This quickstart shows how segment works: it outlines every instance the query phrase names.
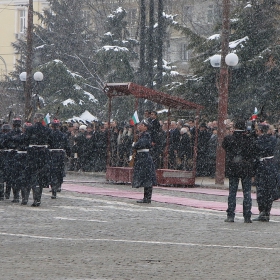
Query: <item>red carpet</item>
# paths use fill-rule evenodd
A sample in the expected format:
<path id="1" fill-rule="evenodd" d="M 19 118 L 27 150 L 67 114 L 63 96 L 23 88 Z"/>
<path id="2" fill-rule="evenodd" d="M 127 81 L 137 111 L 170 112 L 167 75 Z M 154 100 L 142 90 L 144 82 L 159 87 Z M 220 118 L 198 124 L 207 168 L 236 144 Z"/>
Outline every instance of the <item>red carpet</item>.
<path id="1" fill-rule="evenodd" d="M 160 189 L 176 191 L 191 193 L 197 193 L 211 195 L 224 196 L 228 196 L 228 190 L 213 189 L 207 188 L 171 188 L 173 189 L 166 187 L 154 187 L 156 188 L 160 188 Z M 238 191 L 237 193 L 237 197 L 240 198 L 244 197 L 243 196 L 243 192 L 242 191 Z M 256 199 L 256 194 L 254 193 L 251 194 L 252 199 Z"/>
<path id="2" fill-rule="evenodd" d="M 221 211 L 226 211 L 227 207 L 227 201 L 223 202 L 198 200 L 187 198 L 177 197 L 165 195 L 158 194 L 154 192 L 152 198 L 153 201 L 164 203 L 169 203 L 187 206 L 196 208 L 200 208 L 216 210 Z M 102 188 L 85 186 L 81 186 L 70 184 L 64 184 L 62 185 L 62 189 L 69 191 L 98 195 L 102 195 L 115 197 L 119 197 L 133 199 L 139 199 L 143 198 L 143 188 L 139 189 L 139 192 L 107 188 Z M 224 193 L 220 194 L 225 196 L 224 192 L 228 192 L 223 190 L 203 189 L 176 189 L 176 190 L 190 192 L 198 193 L 200 192 L 195 190 L 201 190 L 201 193 L 219 195 L 218 193 Z M 275 215 L 280 216 L 280 209 L 271 209 L 271 215 Z M 236 205 L 236 212 L 242 213 L 242 205 Z M 252 207 L 252 214 L 259 214 L 257 207 Z M 173 187 L 172 190 L 175 190 Z"/>

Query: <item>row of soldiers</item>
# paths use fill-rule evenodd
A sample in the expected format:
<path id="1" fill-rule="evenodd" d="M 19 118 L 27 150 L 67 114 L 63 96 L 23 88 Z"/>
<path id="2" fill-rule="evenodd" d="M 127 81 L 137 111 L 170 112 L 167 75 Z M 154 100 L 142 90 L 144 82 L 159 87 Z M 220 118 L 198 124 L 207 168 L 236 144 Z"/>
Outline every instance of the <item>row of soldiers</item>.
<path id="1" fill-rule="evenodd" d="M 68 139 L 65 133 L 61 132 L 59 120 L 54 120 L 51 125 L 51 128 L 43 125 L 44 115 L 37 112 L 34 117 L 34 123 L 25 123 L 22 125 L 21 119 L 13 119 L 11 128 L 9 124 L 2 125 L 0 136 L 0 200 L 9 199 L 12 190 L 13 194 L 13 198 L 12 202 L 16 203 L 20 202 L 20 192 L 22 199 L 21 204 L 25 206 L 28 202 L 31 190 L 32 188 L 33 196 L 33 202 L 31 206 L 36 207 L 40 206 L 41 202 L 42 190 L 51 186 L 52 192 L 52 199 L 55 199 L 57 194 L 61 190 L 61 186 L 65 172 L 65 155 L 70 156 L 71 152 Z"/>

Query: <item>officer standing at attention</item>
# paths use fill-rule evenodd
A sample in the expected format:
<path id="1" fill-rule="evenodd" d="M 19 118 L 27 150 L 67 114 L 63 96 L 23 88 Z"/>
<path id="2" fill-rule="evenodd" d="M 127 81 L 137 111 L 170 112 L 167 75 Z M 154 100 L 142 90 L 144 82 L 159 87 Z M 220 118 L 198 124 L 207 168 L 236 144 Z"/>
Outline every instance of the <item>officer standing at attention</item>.
<path id="1" fill-rule="evenodd" d="M 257 125 L 256 132 L 258 136 L 256 143 L 256 150 L 258 158 L 258 162 L 257 166 L 255 179 L 256 183 L 257 195 L 257 200 L 259 212 L 259 216 L 252 221 L 269 222 L 270 216 L 270 212 L 272 207 L 273 201 L 279 199 L 278 186 L 279 182 L 277 177 L 278 173 L 274 159 L 274 152 L 276 147 L 277 139 L 270 134 L 268 134 L 269 126 L 267 123 L 261 123 Z"/>
<path id="2" fill-rule="evenodd" d="M 145 118 L 137 127 L 139 131 L 139 138 L 137 142 L 132 145 L 137 152 L 135 158 L 134 171 L 133 176 L 132 187 L 135 188 L 144 187 L 144 198 L 136 202 L 138 203 L 151 203 L 152 192 L 153 186 L 157 185 L 156 177 L 156 173 L 154 163 L 149 151 L 152 146 L 151 135 L 146 131 L 150 128 L 150 123 Z"/>
<path id="3" fill-rule="evenodd" d="M 232 135 L 227 135 L 224 139 L 222 145 L 226 152 L 226 175 L 229 179 L 229 193 L 228 200 L 227 219 L 225 219 L 225 222 L 234 222 L 236 203 L 236 196 L 238 188 L 239 180 L 241 179 L 243 194 L 243 211 L 244 223 L 252 223 L 251 218 L 251 209 L 252 205 L 251 192 L 251 180 L 254 175 L 254 164 L 255 154 L 254 137 L 246 133 L 246 126 L 245 121 L 240 120 L 235 122 L 234 131 Z"/>
<path id="4" fill-rule="evenodd" d="M 40 206 L 41 202 L 42 190 L 44 187 L 48 187 L 50 183 L 50 162 L 51 164 L 50 152 L 48 148 L 49 145 L 52 144 L 50 139 L 51 129 L 43 125 L 44 115 L 40 113 L 36 113 L 34 117 L 34 124 L 31 126 L 26 128 L 25 134 L 28 145 L 27 151 L 28 173 L 28 180 L 30 183 L 27 189 L 26 196 L 23 200 L 27 202 L 32 187 L 34 203 L 30 206 L 36 207 Z"/>
<path id="5" fill-rule="evenodd" d="M 64 167 L 65 159 L 65 151 L 68 157 L 70 157 L 71 153 L 69 142 L 67 137 L 64 133 L 60 131 L 60 121 L 56 118 L 51 124 L 52 131 L 50 135 L 50 143 L 49 148 L 51 156 L 51 181 L 50 183 L 52 191 L 51 199 L 56 199 L 57 191 L 61 190 L 61 185 L 63 182 L 63 178 L 65 175 L 65 165 Z"/>

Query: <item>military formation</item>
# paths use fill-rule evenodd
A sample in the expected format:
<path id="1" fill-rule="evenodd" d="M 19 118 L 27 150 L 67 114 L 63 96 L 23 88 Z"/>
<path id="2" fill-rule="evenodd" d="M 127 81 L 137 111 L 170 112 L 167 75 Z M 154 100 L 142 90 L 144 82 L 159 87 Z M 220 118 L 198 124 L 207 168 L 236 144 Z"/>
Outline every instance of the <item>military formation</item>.
<path id="1" fill-rule="evenodd" d="M 70 156 L 70 148 L 68 139 L 64 133 L 60 131 L 60 124 L 59 120 L 54 120 L 51 125 L 52 128 L 43 125 L 44 115 L 37 113 L 34 117 L 33 125 L 29 122 L 22 124 L 22 120 L 17 118 L 12 121 L 12 127 L 8 124 L 3 124 L 0 136 L 0 200 L 10 199 L 11 191 L 14 199 L 10 200 L 14 203 L 19 203 L 21 198 L 21 205 L 27 205 L 31 190 L 33 195 L 33 202 L 31 206 L 36 207 L 40 206 L 42 193 L 43 188 L 47 188 L 51 187 L 52 194 L 51 198 L 55 200 L 57 193 L 61 190 L 61 186 L 65 172 L 65 156 Z"/>

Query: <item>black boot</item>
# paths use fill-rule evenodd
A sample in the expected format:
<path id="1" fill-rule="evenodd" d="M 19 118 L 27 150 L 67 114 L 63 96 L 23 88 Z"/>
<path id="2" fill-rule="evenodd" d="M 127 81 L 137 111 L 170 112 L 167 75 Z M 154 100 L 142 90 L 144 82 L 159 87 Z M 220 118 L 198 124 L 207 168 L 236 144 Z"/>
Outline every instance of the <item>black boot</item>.
<path id="1" fill-rule="evenodd" d="M 13 191 L 13 193 L 14 199 L 10 202 L 15 203 L 19 203 L 19 190 L 14 188 L 12 189 Z"/>
<path id="2" fill-rule="evenodd" d="M 22 200 L 21 205 L 27 205 L 30 193 L 30 188 L 24 187 L 21 188 L 21 192 Z"/>
<path id="3" fill-rule="evenodd" d="M 260 213 L 258 217 L 253 219 L 252 221 L 258 221 L 265 222 L 269 222 L 269 214 L 267 214 L 267 213 L 263 211 L 263 212 Z"/>
<path id="4" fill-rule="evenodd" d="M 251 217 L 244 217 L 244 223 L 252 223 Z"/>
<path id="5" fill-rule="evenodd" d="M 0 200 L 4 200 L 4 183 L 0 183 Z"/>
<path id="6" fill-rule="evenodd" d="M 151 203 L 152 189 L 153 188 L 145 187 L 144 188 L 144 198 L 142 200 L 138 200 L 137 203 Z"/>
<path id="7" fill-rule="evenodd" d="M 6 199 L 10 199 L 11 187 L 11 185 L 7 185 L 6 183 L 5 197 Z"/>
<path id="8" fill-rule="evenodd" d="M 40 206 L 41 202 L 42 190 L 43 189 L 42 186 L 34 186 L 32 187 L 33 195 L 33 199 L 34 201 L 32 205 L 30 206 L 36 207 Z"/>
<path id="9" fill-rule="evenodd" d="M 56 199 L 56 195 L 57 191 L 56 190 L 52 190 L 52 194 L 51 198 L 54 199 Z"/>
<path id="10" fill-rule="evenodd" d="M 151 203 L 151 200 L 153 188 L 152 187 L 148 187 L 150 188 L 147 188 L 147 196 L 146 194 L 147 199 L 149 202 L 147 203 Z"/>
<path id="11" fill-rule="evenodd" d="M 39 207 L 41 203 L 40 201 L 34 200 L 33 204 L 30 205 L 33 207 Z"/>
<path id="12" fill-rule="evenodd" d="M 144 198 L 142 199 L 137 201 L 137 203 L 149 203 L 147 204 L 151 203 L 151 200 L 146 199 L 148 198 Z"/>
<path id="13" fill-rule="evenodd" d="M 234 217 L 228 216 L 227 217 L 224 221 L 225 222 L 234 222 Z"/>

